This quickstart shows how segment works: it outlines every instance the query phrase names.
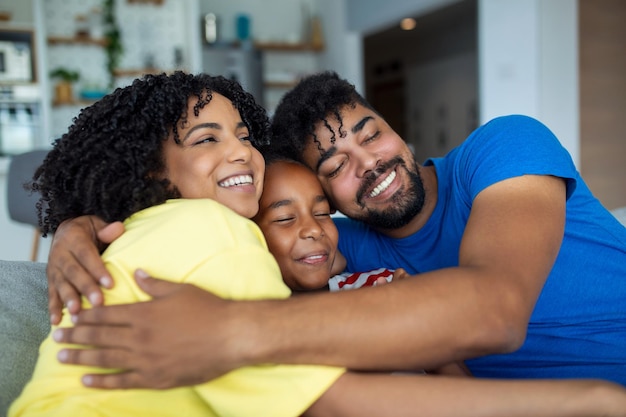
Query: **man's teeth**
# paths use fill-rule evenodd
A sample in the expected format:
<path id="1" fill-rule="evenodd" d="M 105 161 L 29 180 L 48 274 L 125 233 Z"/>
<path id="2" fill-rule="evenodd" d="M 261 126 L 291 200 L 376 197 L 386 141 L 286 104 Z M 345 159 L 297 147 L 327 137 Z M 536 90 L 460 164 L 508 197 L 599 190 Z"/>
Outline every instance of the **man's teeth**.
<path id="1" fill-rule="evenodd" d="M 250 175 L 239 175 L 241 176 L 232 177 L 218 184 L 222 187 L 228 187 L 246 184 L 251 184 L 253 183 L 252 176 Z"/>
<path id="2" fill-rule="evenodd" d="M 376 197 L 378 195 L 382 192 L 386 190 L 396 177 L 396 171 L 394 170 L 388 175 L 386 179 L 379 184 L 370 194 L 370 198 Z"/>

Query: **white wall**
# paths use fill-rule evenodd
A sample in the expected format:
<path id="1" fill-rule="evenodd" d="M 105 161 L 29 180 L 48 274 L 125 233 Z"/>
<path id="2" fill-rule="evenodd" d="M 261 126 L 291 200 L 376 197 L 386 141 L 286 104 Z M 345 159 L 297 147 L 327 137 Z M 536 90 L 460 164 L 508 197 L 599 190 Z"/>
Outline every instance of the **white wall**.
<path id="1" fill-rule="evenodd" d="M 479 98 L 481 123 L 500 115 L 518 113 L 536 117 L 547 125 L 557 136 L 571 154 L 577 165 L 579 161 L 579 130 L 577 28 L 577 0 L 479 0 Z"/>
<path id="2" fill-rule="evenodd" d="M 562 143 L 569 151 L 576 165 L 580 170 L 580 128 L 578 30 L 578 0 L 542 0 L 540 4 L 540 31 L 541 35 L 540 52 L 540 73 L 539 88 L 540 116 L 541 120 L 553 130 Z"/>
<path id="3" fill-rule="evenodd" d="M 363 58 L 361 36 L 360 32 L 350 29 L 346 23 L 349 15 L 346 1 L 326 0 L 316 0 L 318 12 L 321 18 L 326 39 L 325 50 L 320 55 L 319 70 L 333 70 L 354 84 L 360 92 L 364 93 Z"/>

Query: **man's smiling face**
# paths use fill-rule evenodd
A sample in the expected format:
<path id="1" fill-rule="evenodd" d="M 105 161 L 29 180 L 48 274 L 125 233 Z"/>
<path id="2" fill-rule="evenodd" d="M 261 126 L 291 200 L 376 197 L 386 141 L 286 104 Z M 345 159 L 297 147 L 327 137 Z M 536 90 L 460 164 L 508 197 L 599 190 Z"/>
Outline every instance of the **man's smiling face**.
<path id="1" fill-rule="evenodd" d="M 407 145 L 376 112 L 359 104 L 353 106 L 345 106 L 340 111 L 340 118 L 329 116 L 327 120 L 318 122 L 314 131 L 315 137 L 309 139 L 303 155 L 305 163 L 316 172 L 325 192 L 336 209 L 350 217 L 364 222 L 378 229 L 398 229 L 408 224 L 422 209 L 424 202 L 424 190 L 417 165 Z"/>

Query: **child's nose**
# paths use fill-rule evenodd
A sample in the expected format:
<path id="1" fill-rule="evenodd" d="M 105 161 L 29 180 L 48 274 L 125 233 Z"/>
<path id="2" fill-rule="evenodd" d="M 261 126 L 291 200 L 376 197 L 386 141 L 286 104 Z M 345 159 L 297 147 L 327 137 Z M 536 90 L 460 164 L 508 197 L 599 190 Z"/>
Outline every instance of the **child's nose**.
<path id="1" fill-rule="evenodd" d="M 312 239 L 316 240 L 324 236 L 324 232 L 317 221 L 313 219 L 309 219 L 303 226 L 301 229 L 301 238 L 306 239 L 312 238 Z"/>

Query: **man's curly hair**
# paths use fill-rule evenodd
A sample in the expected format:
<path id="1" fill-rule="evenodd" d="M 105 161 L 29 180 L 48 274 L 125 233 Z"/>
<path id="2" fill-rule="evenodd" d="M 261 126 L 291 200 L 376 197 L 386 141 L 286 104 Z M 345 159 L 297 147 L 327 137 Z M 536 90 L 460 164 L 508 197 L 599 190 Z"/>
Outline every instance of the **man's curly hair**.
<path id="1" fill-rule="evenodd" d="M 346 132 L 341 130 L 343 126 L 340 111 L 347 106 L 353 108 L 358 104 L 373 110 L 371 106 L 356 90 L 354 85 L 341 78 L 334 72 L 326 71 L 303 78 L 293 89 L 284 95 L 276 109 L 272 121 L 272 137 L 270 146 L 273 151 L 303 163 L 303 151 L 310 138 L 321 147 L 314 133 L 316 124 L 321 121 L 328 127 L 328 120 L 332 118 L 340 122 L 340 135 L 344 136 Z M 331 141 L 336 139 L 333 133 Z"/>
<path id="2" fill-rule="evenodd" d="M 188 122 L 188 104 L 195 99 L 193 110 L 195 116 L 212 100 L 212 93 L 218 93 L 229 99 L 238 110 L 250 133 L 252 144 L 257 147 L 269 141 L 269 120 L 263 107 L 256 103 L 252 95 L 244 91 L 238 83 L 222 77 L 203 74 L 193 75 L 179 71 L 172 74 L 147 75 L 126 87 L 118 89 L 80 112 L 64 135 L 55 141 L 52 149 L 36 172 L 30 185 L 30 189 L 41 194 L 37 207 L 42 234 L 54 233 L 62 221 L 82 215 L 96 215 L 108 222 L 123 220 L 135 212 L 180 196 L 176 188 L 166 180 L 160 179 L 158 174 L 165 172 L 163 144 L 171 136 L 179 143 L 179 131 Z"/>

